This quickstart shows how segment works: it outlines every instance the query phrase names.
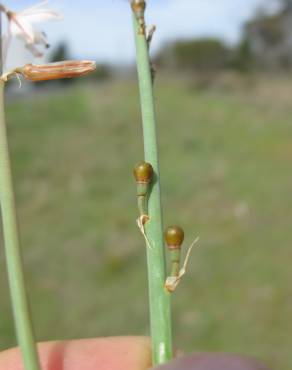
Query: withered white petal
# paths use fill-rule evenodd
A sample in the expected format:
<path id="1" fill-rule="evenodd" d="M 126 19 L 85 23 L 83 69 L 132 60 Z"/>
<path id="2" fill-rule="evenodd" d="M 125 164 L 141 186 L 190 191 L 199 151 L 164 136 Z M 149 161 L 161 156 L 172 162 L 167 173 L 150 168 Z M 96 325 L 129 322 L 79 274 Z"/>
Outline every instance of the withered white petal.
<path id="1" fill-rule="evenodd" d="M 34 43 L 34 34 L 35 32 L 32 25 L 24 19 L 15 14 L 11 19 L 9 23 L 10 32 L 12 36 L 19 37 L 25 40 L 26 43 Z"/>
<path id="2" fill-rule="evenodd" d="M 27 12 L 29 11 L 21 12 L 18 14 L 27 21 L 33 23 L 39 23 L 44 22 L 57 20 L 61 20 L 63 18 L 62 17 L 59 13 L 45 9 L 38 9 L 38 10 L 31 12 L 33 11 Z"/>
<path id="3" fill-rule="evenodd" d="M 7 15 L 9 23 L 8 30 L 8 44 L 6 48 L 6 54 L 12 37 L 17 37 L 23 40 L 27 49 L 30 50 L 33 55 L 39 57 L 44 54 L 38 50 L 37 45 L 41 45 L 47 48 L 48 44 L 44 33 L 34 27 L 34 24 L 48 21 L 52 21 L 61 20 L 62 16 L 58 13 L 42 7 L 49 2 L 48 1 L 44 1 L 31 7 L 23 10 L 19 12 L 14 12 L 7 9 L 3 6 L 0 9 L 2 11 Z"/>
<path id="4" fill-rule="evenodd" d="M 49 0 L 44 0 L 40 2 L 27 8 L 21 11 L 24 12 L 30 12 L 38 9 L 49 3 Z"/>

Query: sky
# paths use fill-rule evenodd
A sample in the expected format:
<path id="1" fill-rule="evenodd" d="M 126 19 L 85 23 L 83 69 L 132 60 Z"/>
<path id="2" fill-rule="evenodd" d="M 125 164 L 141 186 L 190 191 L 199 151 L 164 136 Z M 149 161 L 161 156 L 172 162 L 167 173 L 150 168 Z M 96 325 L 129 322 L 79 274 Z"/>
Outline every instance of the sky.
<path id="1" fill-rule="evenodd" d="M 46 32 L 50 44 L 55 45 L 62 40 L 68 42 L 72 56 L 79 58 L 93 58 L 100 62 L 107 62 L 117 64 L 131 63 L 134 58 L 134 47 L 132 31 L 131 15 L 128 0 L 84 0 L 80 1 L 66 0 L 52 0 L 45 6 L 59 12 L 65 17 L 62 21 L 46 23 L 40 26 Z M 205 37 L 214 36 L 222 39 L 229 44 L 233 44 L 238 41 L 243 25 L 254 13 L 259 6 L 266 4 L 268 0 L 148 0 L 147 15 L 147 24 L 156 24 L 157 30 L 153 43 L 153 52 L 157 51 L 163 43 L 180 38 Z M 5 5 L 12 10 L 20 10 L 39 2 L 32 0 L 6 0 Z M 10 56 L 15 56 L 12 50 Z"/>

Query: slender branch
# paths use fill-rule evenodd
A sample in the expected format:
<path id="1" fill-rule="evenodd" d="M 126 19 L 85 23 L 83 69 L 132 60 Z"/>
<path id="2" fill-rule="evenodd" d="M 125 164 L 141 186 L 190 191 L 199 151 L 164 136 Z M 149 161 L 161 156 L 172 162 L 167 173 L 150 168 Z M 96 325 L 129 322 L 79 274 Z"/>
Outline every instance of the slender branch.
<path id="1" fill-rule="evenodd" d="M 14 195 L 13 189 L 11 172 L 4 112 L 4 82 L 0 80 L 0 197 L 6 256 L 11 298 L 18 341 L 22 351 L 25 369 L 28 370 L 40 370 L 38 358 L 32 327 L 25 286 L 20 246 Z"/>
<path id="2" fill-rule="evenodd" d="M 23 265 L 21 255 L 14 194 L 13 187 L 10 161 L 6 127 L 5 123 L 4 100 L 4 82 L 0 79 L 0 198 L 4 237 L 5 251 L 9 282 L 14 318 L 18 341 L 22 351 L 25 370 L 40 370 L 38 356 L 33 333 L 27 297 L 25 287 L 23 269 Z M 0 63 L 2 66 L 2 59 Z"/>
<path id="3" fill-rule="evenodd" d="M 3 71 L 3 47 L 2 36 L 3 38 L 2 31 L 2 16 L 3 6 L 0 2 L 0 75 L 2 75 Z"/>
<path id="4" fill-rule="evenodd" d="M 169 361 L 172 357 L 172 339 L 171 326 L 170 295 L 165 291 L 164 286 L 166 276 L 163 234 L 159 171 L 157 140 L 153 90 L 149 57 L 148 46 L 145 33 L 141 32 L 141 22 L 134 13 L 133 21 L 137 55 L 137 66 L 139 79 L 143 126 L 145 161 L 150 163 L 154 170 L 154 178 L 148 201 L 148 214 L 150 219 L 145 225 L 146 234 L 151 244 L 152 248 L 147 247 L 148 278 L 149 286 L 150 321 L 151 329 L 153 361 L 153 365 Z"/>

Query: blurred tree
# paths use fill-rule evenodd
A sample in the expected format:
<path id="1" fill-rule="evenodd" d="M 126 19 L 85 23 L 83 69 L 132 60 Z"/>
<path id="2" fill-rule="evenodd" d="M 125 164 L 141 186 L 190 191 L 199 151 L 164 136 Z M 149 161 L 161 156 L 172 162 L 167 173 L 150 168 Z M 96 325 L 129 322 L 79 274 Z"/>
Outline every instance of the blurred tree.
<path id="1" fill-rule="evenodd" d="M 286 70 L 292 68 L 292 0 L 278 0 L 282 6 L 278 10 L 274 15 L 268 15 L 264 13 L 258 13 L 256 17 L 246 24 L 243 41 L 249 45 L 250 51 L 250 56 L 252 56 L 255 66 L 262 68 L 278 70 L 282 69 Z"/>
<path id="2" fill-rule="evenodd" d="M 50 56 L 49 61 L 50 62 L 55 62 L 72 59 L 69 50 L 69 48 L 66 42 L 65 41 L 61 41 L 53 50 Z"/>
<path id="3" fill-rule="evenodd" d="M 108 78 L 112 77 L 112 72 L 111 67 L 105 64 L 98 64 L 96 71 L 92 73 L 85 78 L 92 80 L 90 81 L 100 81 L 110 79 Z"/>
<path id="4" fill-rule="evenodd" d="M 282 2 L 284 9 L 292 9 L 292 0 L 279 0 Z"/>
<path id="5" fill-rule="evenodd" d="M 231 62 L 231 64 L 232 68 L 240 72 L 250 72 L 253 67 L 255 62 L 253 56 L 250 43 L 248 39 L 247 38 L 243 38 L 233 52 L 233 56 Z"/>
<path id="6" fill-rule="evenodd" d="M 203 39 L 178 41 L 164 47 L 159 53 L 156 58 L 156 63 L 164 66 L 177 68 L 182 70 L 195 71 L 212 71 L 224 69 L 228 67 L 230 63 L 231 51 L 218 39 L 209 38 L 207 39 Z"/>

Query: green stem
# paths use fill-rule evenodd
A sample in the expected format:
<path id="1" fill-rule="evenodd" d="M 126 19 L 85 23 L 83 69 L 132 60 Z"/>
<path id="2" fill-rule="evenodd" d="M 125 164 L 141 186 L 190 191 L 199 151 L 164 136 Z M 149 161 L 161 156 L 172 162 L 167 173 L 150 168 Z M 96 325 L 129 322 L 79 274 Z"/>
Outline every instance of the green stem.
<path id="1" fill-rule="evenodd" d="M 138 208 L 140 216 L 148 215 L 147 204 L 147 196 L 138 196 L 138 202 L 137 200 L 138 206 Z"/>
<path id="2" fill-rule="evenodd" d="M 2 217 L 4 236 L 5 251 L 11 297 L 18 342 L 21 348 L 25 370 L 40 370 L 38 356 L 33 333 L 25 286 L 23 270 L 23 265 L 21 255 L 18 229 L 14 194 L 13 187 L 6 127 L 5 123 L 4 102 L 4 83 L 2 80 L 0 83 L 0 198 Z"/>
<path id="3" fill-rule="evenodd" d="M 181 253 L 180 249 L 176 249 L 171 251 L 170 252 L 171 266 L 171 275 L 169 276 L 177 276 L 179 275 L 180 267 L 180 261 Z"/>
<path id="4" fill-rule="evenodd" d="M 150 322 L 151 330 L 153 361 L 153 365 L 162 363 L 168 361 L 172 358 L 172 343 L 171 322 L 170 295 L 165 291 L 164 286 L 166 274 L 164 244 L 163 237 L 162 214 L 160 190 L 159 168 L 154 101 L 148 47 L 145 35 L 139 34 L 139 23 L 134 15 L 134 28 L 137 57 L 137 65 L 140 89 L 141 106 L 142 110 L 144 145 L 145 161 L 150 163 L 154 170 L 155 174 L 150 194 L 148 200 L 148 213 L 150 220 L 145 225 L 146 232 L 151 244 L 152 248 L 147 247 L 148 278 L 149 286 Z"/>

